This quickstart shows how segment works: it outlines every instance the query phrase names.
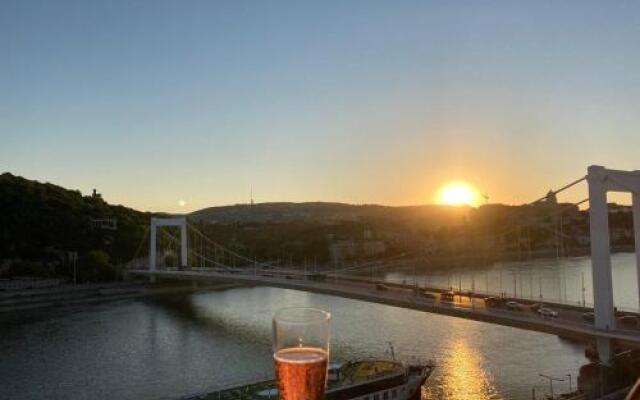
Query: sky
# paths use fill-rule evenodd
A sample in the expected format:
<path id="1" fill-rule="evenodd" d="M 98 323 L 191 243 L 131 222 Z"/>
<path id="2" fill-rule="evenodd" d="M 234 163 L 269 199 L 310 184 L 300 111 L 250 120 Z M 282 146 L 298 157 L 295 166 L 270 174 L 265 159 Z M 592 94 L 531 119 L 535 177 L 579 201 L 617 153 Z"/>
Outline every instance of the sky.
<path id="1" fill-rule="evenodd" d="M 538 1 L 321 1 L 4 1 L 0 2 L 0 170 L 90 193 L 94 187 L 109 201 L 148 211 L 191 211 L 207 206 L 248 202 L 252 190 L 255 201 L 331 201 L 401 205 L 432 203 L 439 188 L 454 180 L 468 182 L 489 196 L 489 201 L 516 204 L 532 200 L 585 174 L 588 165 L 595 164 L 617 169 L 640 170 L 640 2 Z M 584 184 L 559 199 L 571 202 L 587 197 Z"/>

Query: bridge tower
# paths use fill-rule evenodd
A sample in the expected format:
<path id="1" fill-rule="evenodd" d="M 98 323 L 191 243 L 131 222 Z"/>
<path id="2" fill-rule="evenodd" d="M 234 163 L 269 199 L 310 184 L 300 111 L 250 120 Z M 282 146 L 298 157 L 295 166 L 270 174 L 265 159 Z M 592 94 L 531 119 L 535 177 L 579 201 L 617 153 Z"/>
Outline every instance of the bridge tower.
<path id="1" fill-rule="evenodd" d="M 149 271 L 156 271 L 156 235 L 158 227 L 167 226 L 176 226 L 180 227 L 180 253 L 181 259 L 180 264 L 181 268 L 187 267 L 187 256 L 188 252 L 187 241 L 187 228 L 186 217 L 172 218 L 159 218 L 151 217 L 150 238 L 149 261 Z"/>
<path id="2" fill-rule="evenodd" d="M 633 216 L 638 287 L 640 293 L 640 171 L 623 171 L 607 169 L 601 166 L 589 166 L 587 177 L 589 192 L 589 202 L 590 232 L 594 302 L 595 325 L 597 329 L 607 331 L 615 328 L 616 319 L 614 310 L 612 277 L 610 253 L 610 244 L 607 203 L 607 192 L 632 192 Z M 603 362 L 608 362 L 612 356 L 610 341 L 604 337 L 597 339 L 598 351 Z"/>

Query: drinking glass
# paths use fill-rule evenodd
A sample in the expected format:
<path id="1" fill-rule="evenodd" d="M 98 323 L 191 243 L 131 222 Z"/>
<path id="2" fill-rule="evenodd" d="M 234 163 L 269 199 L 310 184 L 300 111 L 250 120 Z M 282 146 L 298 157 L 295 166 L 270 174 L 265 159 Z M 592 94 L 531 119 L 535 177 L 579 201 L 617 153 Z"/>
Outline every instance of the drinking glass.
<path id="1" fill-rule="evenodd" d="M 640 400 L 640 379 L 638 379 L 635 384 L 625 398 L 625 400 Z"/>
<path id="2" fill-rule="evenodd" d="M 327 379 L 327 369 L 329 356 L 330 314 L 320 309 L 295 307 L 282 309 L 277 312 L 273 319 L 274 347 L 274 360 L 276 377 L 280 400 L 323 400 Z"/>

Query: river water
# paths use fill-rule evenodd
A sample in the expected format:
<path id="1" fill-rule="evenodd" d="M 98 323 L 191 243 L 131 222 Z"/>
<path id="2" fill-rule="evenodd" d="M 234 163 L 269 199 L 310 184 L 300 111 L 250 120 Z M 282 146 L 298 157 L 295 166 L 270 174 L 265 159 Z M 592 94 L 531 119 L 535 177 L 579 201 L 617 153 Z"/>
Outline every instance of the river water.
<path id="1" fill-rule="evenodd" d="M 574 257 L 576 258 L 544 259 L 516 262 L 501 262 L 482 269 L 462 269 L 437 272 L 422 273 L 414 270 L 412 265 L 404 266 L 400 271 L 396 266 L 394 272 L 382 273 L 382 278 L 390 282 L 414 284 L 424 286 L 470 290 L 479 293 L 498 295 L 503 292 L 508 296 L 568 304 L 593 306 L 593 299 L 591 261 L 590 257 Z M 611 256 L 614 296 L 614 302 L 620 310 L 639 311 L 639 304 L 635 253 L 616 253 Z"/>
<path id="2" fill-rule="evenodd" d="M 333 315 L 331 358 L 337 361 L 366 357 L 388 357 L 388 341 L 393 343 L 397 358 L 407 361 L 433 359 L 438 367 L 423 392 L 423 399 L 477 400 L 496 399 L 530 399 L 533 387 L 540 396 L 549 386 L 538 374 L 561 376 L 571 374 L 574 382 L 579 367 L 586 362 L 583 346 L 561 340 L 556 336 L 341 298 L 281 289 L 257 287 L 242 288 L 69 307 L 0 316 L 0 399 L 175 399 L 187 395 L 210 391 L 222 385 L 245 382 L 272 375 L 271 340 L 271 317 L 277 309 L 286 306 L 312 306 L 329 310 Z M 631 307 L 637 303 L 634 272 L 633 279 L 625 278 L 634 255 L 614 255 L 616 296 Z M 562 262 L 555 274 L 575 274 L 588 259 L 575 259 Z M 540 266 L 524 265 L 520 269 L 551 275 L 554 268 L 539 260 Z M 496 269 L 513 270 L 515 265 L 501 265 L 484 272 L 496 275 Z M 410 274 L 387 274 L 388 279 L 414 279 Z M 556 383 L 555 391 L 568 390 L 568 382 Z M 469 276 L 469 271 L 457 271 L 460 276 Z"/>

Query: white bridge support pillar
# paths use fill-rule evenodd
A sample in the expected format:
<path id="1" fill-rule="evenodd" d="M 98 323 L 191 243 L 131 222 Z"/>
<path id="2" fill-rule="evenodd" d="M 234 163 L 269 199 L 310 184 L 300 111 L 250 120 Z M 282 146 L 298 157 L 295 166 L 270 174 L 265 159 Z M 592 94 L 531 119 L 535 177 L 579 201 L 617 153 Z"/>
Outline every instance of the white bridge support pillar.
<path id="1" fill-rule="evenodd" d="M 151 217 L 150 236 L 149 263 L 149 271 L 155 271 L 157 267 L 157 254 L 156 243 L 157 237 L 156 232 L 158 227 L 167 226 L 176 226 L 180 227 L 180 264 L 181 268 L 186 268 L 188 261 L 187 254 L 188 256 L 187 230 L 186 217 L 174 218 L 159 218 Z"/>
<path id="2" fill-rule="evenodd" d="M 180 226 L 181 244 L 181 252 L 180 250 L 181 258 L 181 268 L 183 269 L 187 268 L 188 260 L 187 234 L 187 229 L 186 218 L 182 218 L 182 221 Z"/>
<path id="3" fill-rule="evenodd" d="M 632 210 L 633 214 L 634 237 L 635 249 L 636 260 L 637 282 L 639 294 L 639 308 L 640 306 L 640 192 L 634 192 L 632 196 L 632 202 L 633 206 Z"/>
<path id="4" fill-rule="evenodd" d="M 633 211 L 638 288 L 640 300 L 640 171 L 626 171 L 610 170 L 600 166 L 589 166 L 588 170 L 587 179 L 589 187 L 589 207 L 591 252 L 594 301 L 595 327 L 600 330 L 605 331 L 616 329 L 616 320 L 613 297 L 613 289 L 610 250 L 610 242 L 608 220 L 607 191 L 622 192 L 630 192 L 633 196 Z M 597 338 L 597 344 L 600 358 L 603 363 L 609 363 L 611 355 L 611 345 L 609 340 L 605 338 Z"/>
<path id="5" fill-rule="evenodd" d="M 595 326 L 602 330 L 615 329 L 612 277 L 610 254 L 610 242 L 608 220 L 606 180 L 606 170 L 602 167 L 591 165 L 588 169 L 589 201 L 589 213 L 590 239 L 594 301 Z"/>

